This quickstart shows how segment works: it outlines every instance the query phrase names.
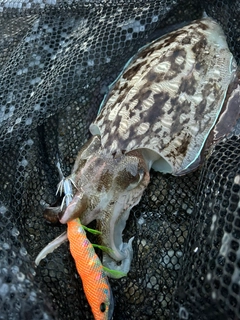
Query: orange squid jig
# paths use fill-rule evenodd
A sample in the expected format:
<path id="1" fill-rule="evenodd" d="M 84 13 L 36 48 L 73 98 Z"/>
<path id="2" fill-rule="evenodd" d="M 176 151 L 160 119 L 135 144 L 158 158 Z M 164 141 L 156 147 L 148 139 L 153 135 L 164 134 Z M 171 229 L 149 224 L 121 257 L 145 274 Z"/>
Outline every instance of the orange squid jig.
<path id="1" fill-rule="evenodd" d="M 70 245 L 70 250 L 75 262 L 78 273 L 81 277 L 84 290 L 87 299 L 91 307 L 95 320 L 106 320 L 111 319 L 113 313 L 114 307 L 113 295 L 108 280 L 107 276 L 103 268 L 102 264 L 95 251 L 92 244 L 87 238 L 86 233 L 79 219 L 75 219 L 67 223 L 67 234 Z"/>

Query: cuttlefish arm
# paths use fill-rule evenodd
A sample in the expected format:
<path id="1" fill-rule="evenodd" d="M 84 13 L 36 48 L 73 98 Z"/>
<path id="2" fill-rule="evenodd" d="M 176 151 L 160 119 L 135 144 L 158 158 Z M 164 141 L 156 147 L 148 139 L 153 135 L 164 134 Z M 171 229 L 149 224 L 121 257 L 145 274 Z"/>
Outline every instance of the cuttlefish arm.
<path id="1" fill-rule="evenodd" d="M 35 260 L 35 264 L 38 266 L 41 261 L 42 260 L 50 253 L 51 253 L 61 245 L 65 242 L 68 241 L 67 233 L 66 231 L 52 241 L 46 246 L 44 247 L 38 255 Z"/>

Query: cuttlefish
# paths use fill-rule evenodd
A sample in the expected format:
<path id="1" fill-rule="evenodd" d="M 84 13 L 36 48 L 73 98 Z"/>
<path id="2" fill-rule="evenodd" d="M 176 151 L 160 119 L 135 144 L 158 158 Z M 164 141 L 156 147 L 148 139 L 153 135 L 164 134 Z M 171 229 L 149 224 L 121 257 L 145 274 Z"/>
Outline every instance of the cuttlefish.
<path id="1" fill-rule="evenodd" d="M 223 30 L 215 21 L 207 17 L 193 22 L 154 41 L 140 49 L 128 62 L 118 77 L 110 87 L 109 92 L 102 101 L 96 120 L 90 126 L 91 138 L 82 148 L 78 154 L 70 176 L 62 180 L 62 184 L 67 183 L 71 192 L 67 195 L 70 199 L 69 204 L 60 216 L 60 222 L 64 224 L 77 217 L 86 225 L 96 219 L 102 244 L 111 250 L 103 253 L 103 264 L 109 268 L 128 272 L 133 254 L 132 245 L 133 237 L 125 244 L 122 239 L 122 234 L 131 210 L 140 200 L 150 181 L 149 169 L 178 176 L 186 174 L 194 170 L 202 163 L 207 152 L 217 143 L 229 134 L 239 116 L 240 92 L 239 75 L 236 62 L 228 47 Z"/>

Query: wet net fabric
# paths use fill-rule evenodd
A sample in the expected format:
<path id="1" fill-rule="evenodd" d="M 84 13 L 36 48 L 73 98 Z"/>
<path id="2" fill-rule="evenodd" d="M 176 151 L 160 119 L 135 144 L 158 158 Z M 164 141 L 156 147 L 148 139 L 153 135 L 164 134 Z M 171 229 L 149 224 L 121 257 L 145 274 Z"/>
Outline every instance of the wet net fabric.
<path id="1" fill-rule="evenodd" d="M 0 194 L 0 319 L 93 319 L 69 250 L 68 242 L 64 244 L 43 260 L 37 269 L 34 264 L 35 258 L 42 248 L 65 230 L 66 226 L 47 223 L 43 216 L 44 208 L 56 201 L 56 190 L 59 179 L 56 163 L 59 158 L 65 177 L 70 173 L 76 154 L 89 137 L 88 127 L 95 118 L 102 99 L 108 87 L 120 72 L 128 60 L 141 46 L 169 31 L 202 16 L 203 11 L 220 23 L 227 37 L 229 46 L 239 65 L 240 59 L 240 5 L 238 1 L 136 1 L 107 1 L 7 0 L 0 2 Z M 178 178 L 151 171 L 151 182 L 138 206 L 133 209 L 124 232 L 126 239 L 135 236 L 133 244 L 134 256 L 128 276 L 119 280 L 110 280 L 115 300 L 114 320 L 135 319 L 207 319 L 240 319 L 240 313 L 240 151 L 240 125 L 237 124 L 231 135 L 216 147 L 200 169 L 186 176 Z"/>

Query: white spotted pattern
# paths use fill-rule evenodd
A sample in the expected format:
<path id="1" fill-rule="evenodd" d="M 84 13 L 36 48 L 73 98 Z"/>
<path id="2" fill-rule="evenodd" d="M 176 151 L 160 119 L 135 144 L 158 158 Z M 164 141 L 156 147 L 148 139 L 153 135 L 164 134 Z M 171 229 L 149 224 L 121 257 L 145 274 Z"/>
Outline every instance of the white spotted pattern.
<path id="1" fill-rule="evenodd" d="M 170 172 L 177 175 L 185 172 L 196 163 L 207 139 L 216 122 L 221 111 L 228 87 L 235 77 L 236 73 L 236 64 L 231 53 L 228 48 L 222 29 L 216 22 L 209 18 L 205 18 L 194 22 L 157 40 L 141 49 L 127 64 L 101 105 L 98 117 L 90 127 L 92 134 L 99 132 L 101 136 L 102 146 L 106 153 L 121 154 L 123 150 L 127 152 L 136 149 L 143 148 L 151 150 L 167 161 L 171 168 Z"/>

